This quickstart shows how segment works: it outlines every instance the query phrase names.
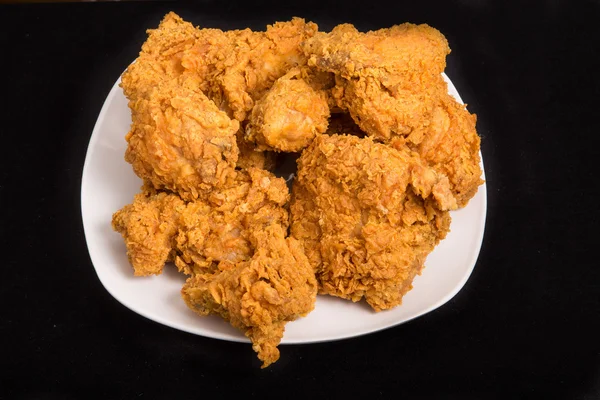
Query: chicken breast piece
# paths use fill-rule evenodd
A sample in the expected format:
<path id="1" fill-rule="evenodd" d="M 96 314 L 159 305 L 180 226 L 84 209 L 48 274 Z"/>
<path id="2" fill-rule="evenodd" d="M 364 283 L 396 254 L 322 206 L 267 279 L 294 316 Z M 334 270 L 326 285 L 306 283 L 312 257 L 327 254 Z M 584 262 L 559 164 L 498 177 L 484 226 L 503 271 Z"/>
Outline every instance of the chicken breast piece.
<path id="1" fill-rule="evenodd" d="M 400 304 L 403 296 L 411 287 L 414 276 L 421 271 L 427 255 L 449 230 L 450 218 L 447 210 L 456 208 L 456 201 L 450 191 L 447 178 L 424 166 L 417 155 L 406 149 L 399 151 L 385 145 L 373 142 L 370 138 L 336 135 L 321 135 L 316 138 L 299 159 L 297 179 L 294 183 L 291 206 L 291 235 L 302 243 L 307 256 L 316 273 L 320 286 L 320 292 L 356 301 L 364 299 L 377 311 L 391 308 Z"/>

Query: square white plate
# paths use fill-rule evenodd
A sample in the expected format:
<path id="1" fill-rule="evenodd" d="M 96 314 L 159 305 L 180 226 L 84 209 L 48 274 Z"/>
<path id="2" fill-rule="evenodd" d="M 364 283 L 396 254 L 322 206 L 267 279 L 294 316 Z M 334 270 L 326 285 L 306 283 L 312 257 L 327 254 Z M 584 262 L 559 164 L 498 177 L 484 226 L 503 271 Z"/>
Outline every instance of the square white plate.
<path id="1" fill-rule="evenodd" d="M 91 137 L 83 170 L 81 194 L 81 204 L 84 230 L 91 259 L 100 280 L 109 293 L 124 305 L 137 313 L 162 324 L 199 335 L 226 340 L 246 342 L 245 336 L 217 316 L 200 317 L 187 308 L 180 296 L 185 277 L 167 266 L 163 275 L 150 277 L 135 277 L 126 255 L 126 249 L 120 234 L 111 229 L 112 214 L 132 201 L 142 182 L 134 173 L 130 165 L 124 161 L 126 146 L 125 136 L 130 127 L 131 117 L 127 102 L 119 86 L 120 78 L 107 97 L 100 113 Z M 376 313 L 364 303 L 356 303 L 328 296 L 318 296 L 315 310 L 306 317 L 287 324 L 282 343 L 306 343 L 341 339 L 366 334 L 400 324 L 430 312 L 450 300 L 465 284 L 475 265 L 483 238 L 487 203 L 485 182 L 466 208 L 452 212 L 451 231 L 428 257 L 422 275 L 415 278 L 412 290 L 404 296 L 402 305 L 390 310 Z M 449 87 L 449 93 L 462 102 L 452 82 L 444 75 Z"/>

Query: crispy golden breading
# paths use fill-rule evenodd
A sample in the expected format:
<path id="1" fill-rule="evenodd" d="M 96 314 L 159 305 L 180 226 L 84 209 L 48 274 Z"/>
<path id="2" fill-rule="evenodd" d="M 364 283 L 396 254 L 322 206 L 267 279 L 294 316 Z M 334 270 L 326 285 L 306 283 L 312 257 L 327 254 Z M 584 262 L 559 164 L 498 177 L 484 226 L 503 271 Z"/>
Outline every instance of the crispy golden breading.
<path id="1" fill-rule="evenodd" d="M 149 35 L 137 59 L 123 74 L 121 86 L 128 99 L 132 115 L 132 126 L 127 136 L 128 146 L 125 157 L 138 176 L 158 189 L 166 189 L 177 192 L 186 199 L 194 199 L 214 186 L 221 185 L 229 178 L 237 160 L 238 152 L 234 136 L 239 127 L 239 122 L 231 120 L 222 112 L 199 89 L 199 77 L 195 74 L 186 72 L 181 62 L 185 51 L 190 49 L 199 38 L 198 30 L 173 13 L 168 13 L 157 29 L 147 31 Z"/>
<path id="2" fill-rule="evenodd" d="M 246 172 L 240 171 L 235 184 L 228 188 L 214 191 L 209 197 L 210 212 L 207 226 L 197 211 L 191 208 L 181 221 L 179 233 L 176 239 L 177 252 L 174 261 L 178 268 L 186 274 L 191 274 L 200 270 L 210 270 L 217 264 L 224 262 L 232 263 L 249 260 L 257 249 L 249 241 L 254 230 L 261 230 L 270 225 L 279 225 L 287 230 L 289 217 L 287 211 L 283 206 L 289 201 L 289 191 L 284 180 L 276 177 L 267 171 L 256 169 L 250 169 Z"/>
<path id="3" fill-rule="evenodd" d="M 238 156 L 238 150 L 235 136 L 239 126 L 238 121 L 232 120 L 201 92 L 190 89 L 179 80 L 163 81 L 146 97 L 130 102 L 133 123 L 130 131 L 126 138 L 128 145 L 125 157 L 139 177 L 150 182 L 158 189 L 167 189 L 178 193 L 183 198 L 191 200 L 199 197 L 214 187 L 223 186 L 232 178 Z"/>
<path id="4" fill-rule="evenodd" d="M 124 207 L 113 215 L 112 224 L 114 230 L 121 233 L 125 241 L 129 261 L 133 267 L 135 276 L 141 276 L 156 275 L 161 273 L 165 263 L 172 260 L 173 241 L 178 229 L 177 219 L 179 215 L 186 207 L 185 203 L 176 195 L 162 193 L 151 195 L 140 193 L 135 196 L 133 203 Z"/>
<path id="5" fill-rule="evenodd" d="M 363 298 L 377 311 L 391 308 L 401 303 L 402 297 L 411 287 L 412 278 L 421 270 L 426 256 L 449 230 L 450 216 L 446 210 L 456 208 L 456 202 L 449 190 L 448 179 L 423 166 L 418 156 L 408 150 L 398 151 L 385 145 L 375 143 L 369 138 L 362 139 L 354 136 L 324 135 L 317 137 L 298 160 L 298 174 L 293 189 L 291 208 L 291 235 L 301 241 L 311 264 L 315 269 L 320 286 L 320 292 L 358 301 Z"/>
<path id="6" fill-rule="evenodd" d="M 451 189 L 458 202 L 459 207 L 464 207 L 475 194 L 478 188 L 483 182 L 481 178 L 482 172 L 480 165 L 481 160 L 479 152 L 480 146 L 480 139 L 475 128 L 476 116 L 468 112 L 465 106 L 459 103 L 451 96 L 447 94 L 440 99 L 434 110 L 431 122 L 422 140 L 417 144 L 408 142 L 403 138 L 392 139 L 391 146 L 398 148 L 406 145 L 419 153 L 421 158 L 438 172 L 448 177 L 451 185 Z"/>
<path id="7" fill-rule="evenodd" d="M 248 336 L 264 367 L 278 360 L 285 324 L 309 313 L 314 307 L 317 292 L 356 301 L 364 299 L 376 312 L 398 306 L 424 265 L 427 256 L 450 229 L 450 211 L 466 205 L 482 184 L 476 118 L 450 96 L 442 74 L 450 50 L 444 35 L 429 26 L 405 24 L 362 34 L 349 24 L 338 25 L 329 33 L 318 32 L 316 24 L 297 18 L 268 26 L 266 31 L 199 29 L 170 12 L 155 30 L 150 30 L 137 60 L 123 74 L 121 84 L 133 116 L 125 158 L 145 184 L 132 203 L 113 214 L 112 225 L 123 237 L 135 276 L 159 275 L 168 261 L 189 277 L 180 294 L 189 308 L 201 315 L 219 315 Z M 296 157 L 298 167 L 291 198 L 285 181 L 267 170 L 293 178 Z"/>
<path id="8" fill-rule="evenodd" d="M 256 143 L 256 149 L 261 150 L 272 150 L 284 152 L 298 152 L 308 145 L 317 134 L 324 133 L 327 128 L 329 109 L 325 92 L 321 90 L 315 90 L 304 80 L 300 69 L 294 69 L 276 81 L 270 90 L 257 102 L 252 111 L 249 122 L 246 128 L 246 140 Z"/>
<path id="9" fill-rule="evenodd" d="M 198 38 L 198 30 L 191 24 L 182 20 L 179 16 L 171 12 L 164 17 L 157 29 L 148 30 L 148 37 L 136 61 L 123 73 L 121 85 L 126 96 L 132 103 L 141 98 L 146 98 L 161 81 L 176 79 L 186 71 L 182 65 L 182 59 L 186 50 L 190 49 L 196 42 Z"/>
<path id="10" fill-rule="evenodd" d="M 388 140 L 396 135 L 406 135 L 423 127 L 427 123 L 435 100 L 439 93 L 444 93 L 447 89 L 441 75 L 445 67 L 445 57 L 450 51 L 446 40 L 440 32 L 426 25 L 403 24 L 386 29 L 365 33 L 358 32 L 352 25 L 343 24 L 335 27 L 331 33 L 319 33 L 304 43 L 304 50 L 309 59 L 308 65 L 336 74 L 336 87 L 332 93 L 340 108 L 348 110 L 362 130 L 377 139 Z"/>
<path id="11" fill-rule="evenodd" d="M 317 25 L 299 18 L 295 18 L 287 22 L 278 22 L 267 27 L 266 32 L 255 32 L 248 29 L 223 32 L 215 29 L 199 29 L 199 37 L 194 45 L 185 52 L 182 63 L 186 70 L 193 72 L 202 78 L 201 88 L 220 108 L 239 121 L 244 121 L 257 100 L 261 98 L 277 79 L 287 73 L 289 69 L 306 64 L 306 59 L 300 47 L 302 42 L 316 33 Z"/>
<path id="12" fill-rule="evenodd" d="M 189 307 L 200 315 L 217 314 L 230 321 L 233 326 L 244 331 L 253 343 L 253 348 L 263 362 L 263 368 L 276 361 L 279 357 L 278 345 L 283 335 L 285 323 L 296 319 L 309 313 L 314 307 L 317 291 L 317 285 L 313 271 L 298 242 L 291 238 L 285 238 L 286 232 L 280 225 L 274 224 L 263 230 L 253 230 L 252 243 L 257 250 L 249 261 L 237 263 L 215 274 L 198 274 L 188 279 L 182 290 L 182 296 Z"/>
<path id="13" fill-rule="evenodd" d="M 273 224 L 279 225 L 286 229 L 288 225 L 288 213 L 282 206 L 288 202 L 289 194 L 285 181 L 264 170 L 252 169 L 245 171 L 239 171 L 233 184 L 229 187 L 223 187 L 213 191 L 205 200 L 183 201 L 176 193 L 154 192 L 149 188 L 136 196 L 133 203 L 116 212 L 113 218 L 113 228 L 123 235 L 128 250 L 128 254 L 136 276 L 160 274 L 166 261 L 173 261 L 180 270 L 189 275 L 198 272 L 212 271 L 222 262 L 232 263 L 249 260 L 257 249 L 250 244 L 250 236 L 254 230 L 261 230 Z"/>
<path id="14" fill-rule="evenodd" d="M 479 152 L 479 140 L 475 128 L 476 118 L 450 96 L 441 75 L 445 67 L 445 57 L 450 51 L 446 40 L 440 32 L 426 25 L 403 24 L 390 28 L 361 34 L 352 25 L 340 25 L 328 34 L 319 33 L 305 43 L 304 48 L 309 58 L 309 64 L 322 70 L 336 73 L 336 86 L 331 93 L 341 108 L 347 109 L 361 129 L 373 138 L 393 145 L 396 149 L 405 144 L 417 152 L 438 172 L 448 176 L 452 189 L 460 207 L 465 206 L 482 182 Z"/>

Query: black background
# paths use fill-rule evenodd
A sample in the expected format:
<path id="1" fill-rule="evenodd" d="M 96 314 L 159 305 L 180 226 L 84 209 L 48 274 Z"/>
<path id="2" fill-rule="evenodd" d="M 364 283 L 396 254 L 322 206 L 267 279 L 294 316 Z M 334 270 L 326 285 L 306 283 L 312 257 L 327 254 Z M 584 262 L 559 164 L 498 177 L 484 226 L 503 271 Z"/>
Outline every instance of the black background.
<path id="1" fill-rule="evenodd" d="M 0 5 L 0 241 L 2 248 L 0 287 L 0 398 L 51 399 L 88 398 L 210 398 L 231 392 L 242 397 L 393 398 L 442 399 L 600 398 L 600 279 L 597 238 L 599 187 L 598 181 L 600 86 L 600 2 L 500 2 L 469 0 L 433 3 L 412 1 L 387 5 L 370 0 L 358 5 L 309 1 L 287 6 L 280 2 L 115 3 Z M 154 27 L 170 9 L 197 25 L 227 29 L 249 27 L 260 30 L 269 23 L 296 15 L 315 21 L 325 30 L 340 22 L 351 22 L 364 31 L 403 22 L 428 23 L 445 33 L 453 50 L 446 70 L 471 111 L 477 113 L 487 178 L 488 210 L 485 237 L 476 268 L 463 290 L 446 305 L 407 324 L 358 338 L 321 344 L 281 346 L 281 360 L 264 371 L 248 345 L 215 340 L 184 333 L 147 320 L 116 302 L 100 284 L 88 255 L 80 215 L 80 181 L 87 144 L 104 99 L 120 73 L 136 56 L 147 28 Z"/>

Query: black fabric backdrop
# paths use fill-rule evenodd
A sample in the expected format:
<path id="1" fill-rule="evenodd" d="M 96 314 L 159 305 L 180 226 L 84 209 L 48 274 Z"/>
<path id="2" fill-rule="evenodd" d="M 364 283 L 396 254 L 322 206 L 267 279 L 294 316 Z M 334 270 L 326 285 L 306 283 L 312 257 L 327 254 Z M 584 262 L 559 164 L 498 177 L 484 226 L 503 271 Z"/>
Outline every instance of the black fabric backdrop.
<path id="1" fill-rule="evenodd" d="M 0 284 L 0 398 L 50 399 L 91 398 L 199 398 L 230 393 L 244 397 L 389 398 L 442 399 L 600 398 L 600 274 L 596 255 L 599 187 L 597 180 L 600 43 L 600 3 L 596 1 L 501 2 L 464 0 L 441 2 L 395 2 L 392 6 L 370 0 L 359 4 L 308 1 L 286 6 L 282 2 L 108 3 L 21 5 L 0 5 L 0 241 L 3 251 Z M 108 294 L 97 278 L 87 252 L 80 214 L 80 181 L 88 140 L 104 99 L 120 73 L 136 56 L 147 28 L 154 27 L 170 9 L 197 25 L 226 29 L 250 27 L 259 30 L 269 23 L 297 15 L 317 22 L 323 30 L 348 21 L 365 31 L 403 22 L 428 23 L 445 33 L 453 50 L 446 70 L 471 111 L 477 114 L 487 177 L 488 209 L 485 238 L 475 270 L 463 290 L 443 307 L 411 322 L 367 336 L 327 343 L 281 346 L 281 360 L 264 371 L 248 345 L 203 338 L 154 323 L 126 309 Z"/>

